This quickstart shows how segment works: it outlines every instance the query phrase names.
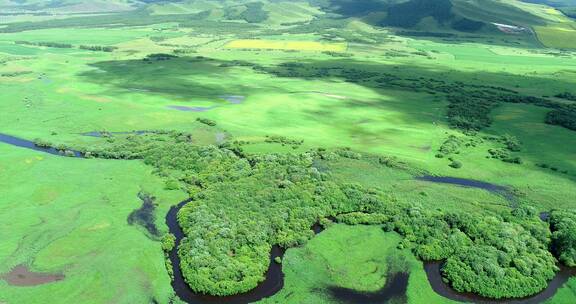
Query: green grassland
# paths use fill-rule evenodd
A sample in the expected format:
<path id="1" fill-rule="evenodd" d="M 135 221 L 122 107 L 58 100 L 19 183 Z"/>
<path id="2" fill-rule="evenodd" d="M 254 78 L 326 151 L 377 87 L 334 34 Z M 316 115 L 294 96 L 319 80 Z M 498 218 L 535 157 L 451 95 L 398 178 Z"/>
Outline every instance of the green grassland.
<path id="1" fill-rule="evenodd" d="M 159 214 L 165 213 L 174 200 L 181 198 L 181 194 L 163 191 L 157 178 L 153 176 L 148 168 L 137 162 L 117 162 L 113 161 L 69 159 L 1 145 L 0 182 L 3 190 L 1 211 L 2 241 L 0 248 L 1 265 L 0 272 L 5 273 L 18 264 L 28 264 L 33 271 L 63 273 L 66 277 L 61 282 L 33 287 L 9 286 L 4 281 L 0 281 L 1 299 L 10 303 L 45 303 L 48 298 L 51 303 L 103 303 L 113 301 L 127 303 L 156 301 L 167 302 L 172 294 L 159 243 L 147 237 L 145 230 L 137 226 L 127 226 L 127 216 L 142 204 L 137 195 L 141 190 L 156 194 Z M 163 217 L 158 217 L 155 224 L 164 231 Z"/>
<path id="2" fill-rule="evenodd" d="M 454 1 L 447 17 L 412 16 L 416 24 L 388 26 L 396 1 L 366 1 L 365 6 L 350 7 L 348 1 L 264 1 L 261 6 L 245 1 L 200 1 L 149 4 L 114 0 L 106 6 L 64 0 L 50 7 L 31 0 L 25 12 L 0 19 L 0 133 L 88 149 L 107 146 L 106 140 L 80 134 L 93 131 L 174 130 L 192 134 L 195 146 L 237 142 L 245 154 L 258 155 L 301 153 L 316 148 L 335 150 L 344 147 L 375 157 L 394 157 L 401 167 L 378 166 L 363 160 L 344 158 L 322 164 L 338 183 L 355 183 L 384 192 L 389 203 L 412 204 L 434 212 L 466 212 L 472 214 L 506 214 L 512 206 L 532 206 L 539 212 L 556 208 L 573 209 L 576 198 L 576 131 L 545 123 L 549 112 L 560 104 L 574 108 L 574 101 L 553 97 L 562 92 L 576 93 L 576 54 L 573 50 L 574 21 L 548 6 L 512 1 Z M 165 191 L 166 174 L 139 161 L 62 158 L 14 148 L 0 143 L 0 239 L 0 275 L 23 263 L 37 271 L 63 272 L 67 279 L 55 283 L 23 288 L 8 285 L 0 280 L 0 303 L 110 303 L 168 302 L 174 297 L 159 241 L 148 238 L 144 229 L 128 225 L 126 217 L 142 203 L 136 195 L 143 190 L 157 197 L 156 224 L 162 233 L 168 232 L 163 219 L 169 207 L 186 197 L 185 191 Z M 401 235 L 383 232 L 380 226 L 348 226 L 338 223 L 299 248 L 289 249 L 284 259 L 285 288 L 265 303 L 321 303 L 334 301 L 321 291 L 330 285 L 373 292 L 385 284 L 389 257 L 402 258 L 410 277 L 407 293 L 408 303 L 448 302 L 431 291 L 420 261 L 407 249 L 397 249 Z M 454 127 L 447 112 L 455 87 L 469 93 L 496 88 L 502 92 L 547 99 L 547 104 L 514 103 L 497 100 L 487 115 L 490 124 L 472 132 Z M 487 191 L 413 180 L 423 174 L 472 178 L 512 188 L 518 199 L 514 202 Z M 489 151 L 506 149 L 497 138 L 512 135 L 520 144 L 520 150 L 508 153 L 521 159 L 521 165 L 492 158 Z M 549 303 L 573 303 L 576 280 L 572 279 Z M 441 159 L 437 155 L 451 135 L 467 143 Z M 452 26 L 463 18 L 484 23 L 480 30 L 466 33 Z M 490 22 L 527 27 L 529 31 L 518 35 L 501 33 Z M 379 277 L 366 274 L 366 261 L 372 261 Z M 79 46 L 114 47 L 112 52 L 88 50 Z M 15 8 L 14 1 L 0 1 L 0 9 Z M 38 43 L 71 44 L 66 48 L 42 46 Z M 212 127 L 197 121 L 198 117 L 216 122 Z M 269 142 L 273 136 L 286 138 L 288 142 Z M 175 55 L 159 59 L 151 54 Z M 242 96 L 236 103 L 229 96 Z M 448 166 L 460 162 L 460 169 Z"/>
<path id="3" fill-rule="evenodd" d="M 307 243 L 305 247 L 289 250 L 283 260 L 283 270 L 286 275 L 286 285 L 282 291 L 261 303 L 332 303 L 334 299 L 328 290 L 330 286 L 338 286 L 368 292 L 373 292 L 383 287 L 387 278 L 391 273 L 406 272 L 410 274 L 406 298 L 394 300 L 401 302 L 407 300 L 411 303 L 420 303 L 420 298 L 437 303 L 450 303 L 450 301 L 440 297 L 433 292 L 428 284 L 421 263 L 414 258 L 407 250 L 398 250 L 397 246 L 401 239 L 398 235 L 383 232 L 379 226 L 352 226 L 337 224 L 329 228 Z"/>
<path id="4" fill-rule="evenodd" d="M 433 292 L 428 282 L 421 263 L 417 260 L 406 250 L 396 249 L 401 239 L 396 234 L 383 232 L 381 228 L 376 226 L 350 226 L 338 224 L 329 228 L 307 243 L 305 247 L 288 250 L 283 260 L 283 270 L 286 275 L 286 285 L 283 290 L 271 298 L 261 301 L 261 303 L 332 303 L 333 299 L 327 289 L 331 286 L 342 286 L 368 292 L 381 288 L 385 283 L 389 265 L 397 265 L 395 271 L 401 271 L 409 273 L 409 281 L 406 295 L 407 299 L 401 300 L 410 303 L 458 303 L 439 296 Z M 545 303 L 570 303 L 574 295 L 573 285 L 575 280 L 571 279 L 565 288 L 559 290 L 556 296 Z M 394 262 L 390 263 L 391 258 Z"/>

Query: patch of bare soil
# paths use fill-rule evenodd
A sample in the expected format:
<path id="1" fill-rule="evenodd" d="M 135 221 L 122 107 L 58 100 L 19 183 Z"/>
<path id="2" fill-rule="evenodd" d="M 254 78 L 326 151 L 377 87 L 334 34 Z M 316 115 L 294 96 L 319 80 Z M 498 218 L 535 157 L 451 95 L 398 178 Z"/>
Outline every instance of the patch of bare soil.
<path id="1" fill-rule="evenodd" d="M 0 276 L 0 278 L 6 281 L 9 285 L 18 286 L 32 286 L 50 283 L 62 280 L 66 277 L 62 274 L 58 274 L 37 272 L 31 272 L 26 265 L 18 265 L 9 272 L 4 274 Z"/>

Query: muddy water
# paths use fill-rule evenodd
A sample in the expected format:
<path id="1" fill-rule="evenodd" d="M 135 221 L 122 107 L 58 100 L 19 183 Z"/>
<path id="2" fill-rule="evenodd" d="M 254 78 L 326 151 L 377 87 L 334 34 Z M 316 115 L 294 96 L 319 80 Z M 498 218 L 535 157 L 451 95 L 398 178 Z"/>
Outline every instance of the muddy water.
<path id="1" fill-rule="evenodd" d="M 66 277 L 62 274 L 58 274 L 35 272 L 31 272 L 26 265 L 18 265 L 11 271 L 7 273 L 0 276 L 0 278 L 6 281 L 9 285 L 16 286 L 34 286 L 59 281 L 64 279 Z"/>

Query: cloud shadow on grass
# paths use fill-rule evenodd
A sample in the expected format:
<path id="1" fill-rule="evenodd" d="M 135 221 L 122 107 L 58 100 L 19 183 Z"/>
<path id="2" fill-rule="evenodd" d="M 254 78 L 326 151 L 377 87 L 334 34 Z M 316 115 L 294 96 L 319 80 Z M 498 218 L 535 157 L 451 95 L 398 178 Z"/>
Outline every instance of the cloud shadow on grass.
<path id="1" fill-rule="evenodd" d="M 271 76 L 269 87 L 279 94 L 293 94 L 293 88 L 282 86 L 283 79 L 292 79 L 334 82 L 365 87 L 380 96 L 387 96 L 387 99 L 358 100 L 353 98 L 340 99 L 322 108 L 319 116 L 316 110 L 306 110 L 302 113 L 328 126 L 335 124 L 331 113 L 361 109 L 371 111 L 387 110 L 398 113 L 397 118 L 405 124 L 430 129 L 435 118 L 423 119 L 422 113 L 403 105 L 403 96 L 390 95 L 391 91 L 409 94 L 419 94 L 419 100 L 434 102 L 445 100 L 446 94 L 458 87 L 473 90 L 498 90 L 502 88 L 508 90 L 522 89 L 523 85 L 529 88 L 533 83 L 537 83 L 542 87 L 564 87 L 567 91 L 574 86 L 571 82 L 547 78 L 532 74 L 520 75 L 480 71 L 464 71 L 399 64 L 387 65 L 357 60 L 350 58 L 341 59 L 290 61 L 275 65 L 263 65 L 258 63 L 235 60 L 228 61 L 203 57 L 180 57 L 169 60 L 148 62 L 141 60 L 107 61 L 91 64 L 95 69 L 80 75 L 89 81 L 113 88 L 127 90 L 140 90 L 170 98 L 185 101 L 198 97 L 210 97 L 215 99 L 225 94 L 238 94 L 249 95 L 251 89 L 249 85 L 231 75 L 234 69 L 243 69 L 247 73 L 257 73 Z M 576 166 L 565 160 L 561 167 L 570 172 L 576 172 Z M 555 151 L 552 149 L 539 152 L 543 159 L 549 158 Z M 540 157 L 532 155 L 522 155 L 537 163 Z M 373 130 L 364 130 L 370 137 L 379 135 Z M 267 85 L 260 83 L 258 91 Z M 456 83 L 462 84 L 458 86 L 452 86 Z"/>

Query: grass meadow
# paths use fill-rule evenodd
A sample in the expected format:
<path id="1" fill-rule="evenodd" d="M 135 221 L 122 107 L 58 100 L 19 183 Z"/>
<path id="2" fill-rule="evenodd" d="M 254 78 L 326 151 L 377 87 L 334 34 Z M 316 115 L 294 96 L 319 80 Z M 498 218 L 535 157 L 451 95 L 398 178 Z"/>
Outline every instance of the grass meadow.
<path id="1" fill-rule="evenodd" d="M 424 303 L 420 299 L 437 303 L 454 303 L 435 294 L 428 284 L 421 262 L 417 261 L 409 251 L 396 249 L 402 238 L 393 233 L 385 233 L 379 226 L 350 226 L 342 224 L 337 224 L 332 226 L 307 243 L 305 247 L 288 250 L 283 260 L 283 270 L 286 276 L 286 284 L 283 290 L 271 298 L 261 301 L 261 303 L 332 303 L 336 300 L 330 292 L 330 287 L 337 286 L 367 292 L 376 292 L 384 286 L 388 277 L 397 272 L 406 272 L 410 274 L 408 288 L 404 298 L 394 298 L 390 301 L 401 303 L 407 300 L 411 303 Z"/>
<path id="2" fill-rule="evenodd" d="M 3 190 L 0 212 L 2 237 L 0 248 L 0 273 L 6 273 L 14 266 L 22 264 L 29 265 L 31 271 L 61 273 L 65 275 L 64 279 L 58 282 L 30 287 L 12 286 L 0 280 L 1 299 L 13 303 L 46 303 L 47 299 L 52 303 L 105 303 L 120 299 L 125 303 L 141 303 L 154 301 L 167 302 L 173 295 L 159 242 L 148 237 L 142 227 L 127 224 L 127 216 L 142 204 L 137 195 L 141 191 L 152 193 L 157 196 L 158 214 L 164 214 L 172 203 L 181 198 L 182 194 L 166 192 L 158 186 L 159 182 L 144 165 L 137 162 L 125 162 L 76 159 L 54 156 L 2 145 L 0 149 L 2 157 L 0 161 L 0 184 Z M 156 225 L 165 232 L 164 218 L 158 215 Z"/>

